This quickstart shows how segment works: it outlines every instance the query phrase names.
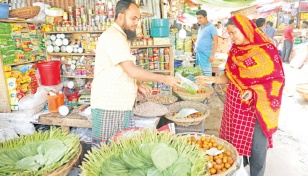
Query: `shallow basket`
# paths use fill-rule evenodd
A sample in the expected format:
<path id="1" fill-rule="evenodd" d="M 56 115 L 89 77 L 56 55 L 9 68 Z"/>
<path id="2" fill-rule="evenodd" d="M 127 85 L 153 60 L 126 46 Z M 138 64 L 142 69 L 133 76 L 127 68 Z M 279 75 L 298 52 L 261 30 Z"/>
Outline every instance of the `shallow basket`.
<path id="1" fill-rule="evenodd" d="M 308 101 L 308 83 L 304 84 L 300 84 L 296 85 L 296 90 L 304 100 Z"/>
<path id="2" fill-rule="evenodd" d="M 186 127 L 192 125 L 197 125 L 203 121 L 201 120 L 203 120 L 209 116 L 210 112 L 210 108 L 206 105 L 198 102 L 190 101 L 182 101 L 169 105 L 167 108 L 169 109 L 169 113 L 165 115 L 166 118 L 174 122 L 178 125 Z M 179 111 L 184 108 L 192 108 L 197 110 L 198 111 L 202 112 L 203 115 L 199 117 L 195 118 L 174 118 L 173 112 L 179 112 Z"/>
<path id="3" fill-rule="evenodd" d="M 234 162 L 232 166 L 227 170 L 219 174 L 211 175 L 212 176 L 226 176 L 232 172 L 233 171 L 237 169 L 237 167 L 236 165 L 239 158 L 239 155 L 235 147 L 230 143 L 224 140 L 213 135 L 208 135 L 201 133 L 180 133 L 176 135 L 178 136 L 176 137 L 180 138 L 185 137 L 189 137 L 193 136 L 197 139 L 199 139 L 203 136 L 207 138 L 213 138 L 216 142 L 218 145 L 222 145 L 226 150 L 231 152 L 231 158 L 232 158 Z"/>
<path id="4" fill-rule="evenodd" d="M 19 18 L 23 18 L 27 19 L 28 18 L 32 18 L 38 15 L 40 11 L 40 7 L 38 6 L 30 6 L 28 7 L 19 8 L 11 10 L 10 9 L 9 16 L 12 17 Z"/>
<path id="5" fill-rule="evenodd" d="M 183 100 L 190 101 L 196 101 L 201 102 L 205 100 L 206 98 L 210 98 L 210 97 L 214 90 L 213 89 L 213 88 L 207 85 L 201 85 L 203 86 L 198 85 L 200 89 L 205 89 L 206 93 L 197 93 L 193 95 L 182 90 L 178 88 L 175 88 L 173 89 L 176 94 Z"/>
<path id="6" fill-rule="evenodd" d="M 45 175 L 43 176 L 64 176 L 68 175 L 68 174 L 73 166 L 79 158 L 81 154 L 82 150 L 82 148 L 80 144 L 79 146 L 79 150 L 78 152 L 69 162 L 62 166 L 52 172 Z"/>

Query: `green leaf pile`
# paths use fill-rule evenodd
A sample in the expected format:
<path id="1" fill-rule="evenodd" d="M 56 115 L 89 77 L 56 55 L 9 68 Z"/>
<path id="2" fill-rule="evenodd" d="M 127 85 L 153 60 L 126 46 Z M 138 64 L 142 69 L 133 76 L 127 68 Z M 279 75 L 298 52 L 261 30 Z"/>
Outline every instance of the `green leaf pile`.
<path id="1" fill-rule="evenodd" d="M 109 145 L 105 145 L 103 144 L 101 149 L 93 148 L 91 152 L 87 154 L 82 164 L 82 176 L 161 176 L 196 176 L 207 175 L 206 170 L 207 162 L 204 151 L 192 145 L 187 145 L 186 139 L 182 138 L 176 138 L 170 133 L 165 132 L 160 134 L 156 131 L 146 130 L 141 134 L 136 135 L 129 138 L 122 138 L 117 143 L 113 142 Z"/>
<path id="2" fill-rule="evenodd" d="M 52 127 L 50 131 L 42 132 L 35 132 L 34 134 L 26 136 L 21 136 L 18 138 L 0 144 L 0 175 L 36 175 L 43 175 L 51 172 L 55 170 L 71 160 L 77 153 L 79 148 L 79 138 L 75 135 L 71 133 L 66 133 L 59 129 Z"/>

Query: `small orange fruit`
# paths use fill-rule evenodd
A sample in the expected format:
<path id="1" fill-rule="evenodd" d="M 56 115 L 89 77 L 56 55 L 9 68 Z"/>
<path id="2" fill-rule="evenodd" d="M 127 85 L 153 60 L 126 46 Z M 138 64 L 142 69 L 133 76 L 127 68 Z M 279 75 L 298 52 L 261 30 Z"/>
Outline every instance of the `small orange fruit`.
<path id="1" fill-rule="evenodd" d="M 224 167 L 227 169 L 228 169 L 232 166 L 228 163 L 227 164 L 226 162 Z"/>
<path id="2" fill-rule="evenodd" d="M 231 152 L 229 151 L 225 151 L 225 153 L 227 156 L 231 156 Z"/>
<path id="3" fill-rule="evenodd" d="M 218 159 L 214 161 L 218 164 L 221 164 L 222 162 L 222 160 L 220 159 Z"/>
<path id="4" fill-rule="evenodd" d="M 221 174 L 222 172 L 222 170 L 218 169 L 216 173 L 217 174 Z"/>
<path id="5" fill-rule="evenodd" d="M 211 168 L 210 171 L 211 174 L 216 174 L 217 171 L 215 170 L 217 169 Z"/>

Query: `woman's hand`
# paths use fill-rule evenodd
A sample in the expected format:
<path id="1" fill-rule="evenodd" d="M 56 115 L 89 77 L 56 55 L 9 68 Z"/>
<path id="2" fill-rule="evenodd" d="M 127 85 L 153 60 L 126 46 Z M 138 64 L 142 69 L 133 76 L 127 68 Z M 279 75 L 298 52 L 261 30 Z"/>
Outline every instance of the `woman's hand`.
<path id="1" fill-rule="evenodd" d="M 249 101 L 252 97 L 252 91 L 251 90 L 247 90 L 241 95 L 241 99 L 244 101 Z"/>
<path id="2" fill-rule="evenodd" d="M 202 84 L 200 85 L 205 84 L 211 84 L 215 83 L 216 78 L 212 76 L 197 76 L 196 79 L 196 83 L 198 84 Z"/>

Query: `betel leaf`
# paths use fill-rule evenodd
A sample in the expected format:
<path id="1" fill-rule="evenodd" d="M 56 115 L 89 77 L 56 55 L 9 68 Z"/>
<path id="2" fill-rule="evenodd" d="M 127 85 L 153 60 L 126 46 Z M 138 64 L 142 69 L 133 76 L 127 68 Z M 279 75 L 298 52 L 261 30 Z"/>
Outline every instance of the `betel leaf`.
<path id="1" fill-rule="evenodd" d="M 38 155 L 27 157 L 20 160 L 16 163 L 16 168 L 18 169 L 29 170 L 36 171 L 45 164 L 46 160 L 46 159 L 42 154 L 38 154 Z"/>
<path id="2" fill-rule="evenodd" d="M 134 169 L 130 171 L 129 175 L 132 176 L 146 176 L 147 174 L 148 168 L 142 168 L 138 169 Z"/>
<path id="3" fill-rule="evenodd" d="M 148 169 L 147 174 L 147 176 L 164 176 L 164 174 L 159 171 L 156 167 L 151 167 L 153 168 Z"/>
<path id="4" fill-rule="evenodd" d="M 33 142 L 25 145 L 18 151 L 25 157 L 34 156 L 38 154 L 37 148 L 39 147 L 42 142 L 41 141 L 39 142 Z"/>
<path id="5" fill-rule="evenodd" d="M 170 167 L 169 166 L 168 170 L 170 174 L 171 175 L 182 176 L 186 176 L 191 175 L 191 168 L 192 164 L 188 159 L 181 157 L 179 157 L 177 161 Z"/>
<path id="6" fill-rule="evenodd" d="M 38 153 L 44 155 L 49 148 L 52 147 L 56 148 L 59 147 L 65 146 L 63 142 L 61 140 L 55 139 L 51 139 L 47 140 L 41 143 L 41 145 L 39 145 L 37 149 Z"/>
<path id="7" fill-rule="evenodd" d="M 15 163 L 21 159 L 23 158 L 17 155 L 18 151 L 19 150 L 13 149 L 11 150 L 0 150 L 0 166 L 15 166 Z"/>
<path id="8" fill-rule="evenodd" d="M 155 166 L 156 166 L 158 170 L 162 172 L 172 165 L 178 158 L 178 154 L 176 150 L 174 148 L 170 147 L 169 147 L 164 143 L 157 143 L 153 148 L 151 153 L 151 157 Z"/>
<path id="9" fill-rule="evenodd" d="M 67 150 L 67 148 L 61 140 L 55 139 L 52 139 L 45 141 L 41 143 L 37 149 L 38 153 L 44 155 L 47 160 L 46 163 L 46 165 L 49 165 L 58 161 L 64 156 Z"/>

